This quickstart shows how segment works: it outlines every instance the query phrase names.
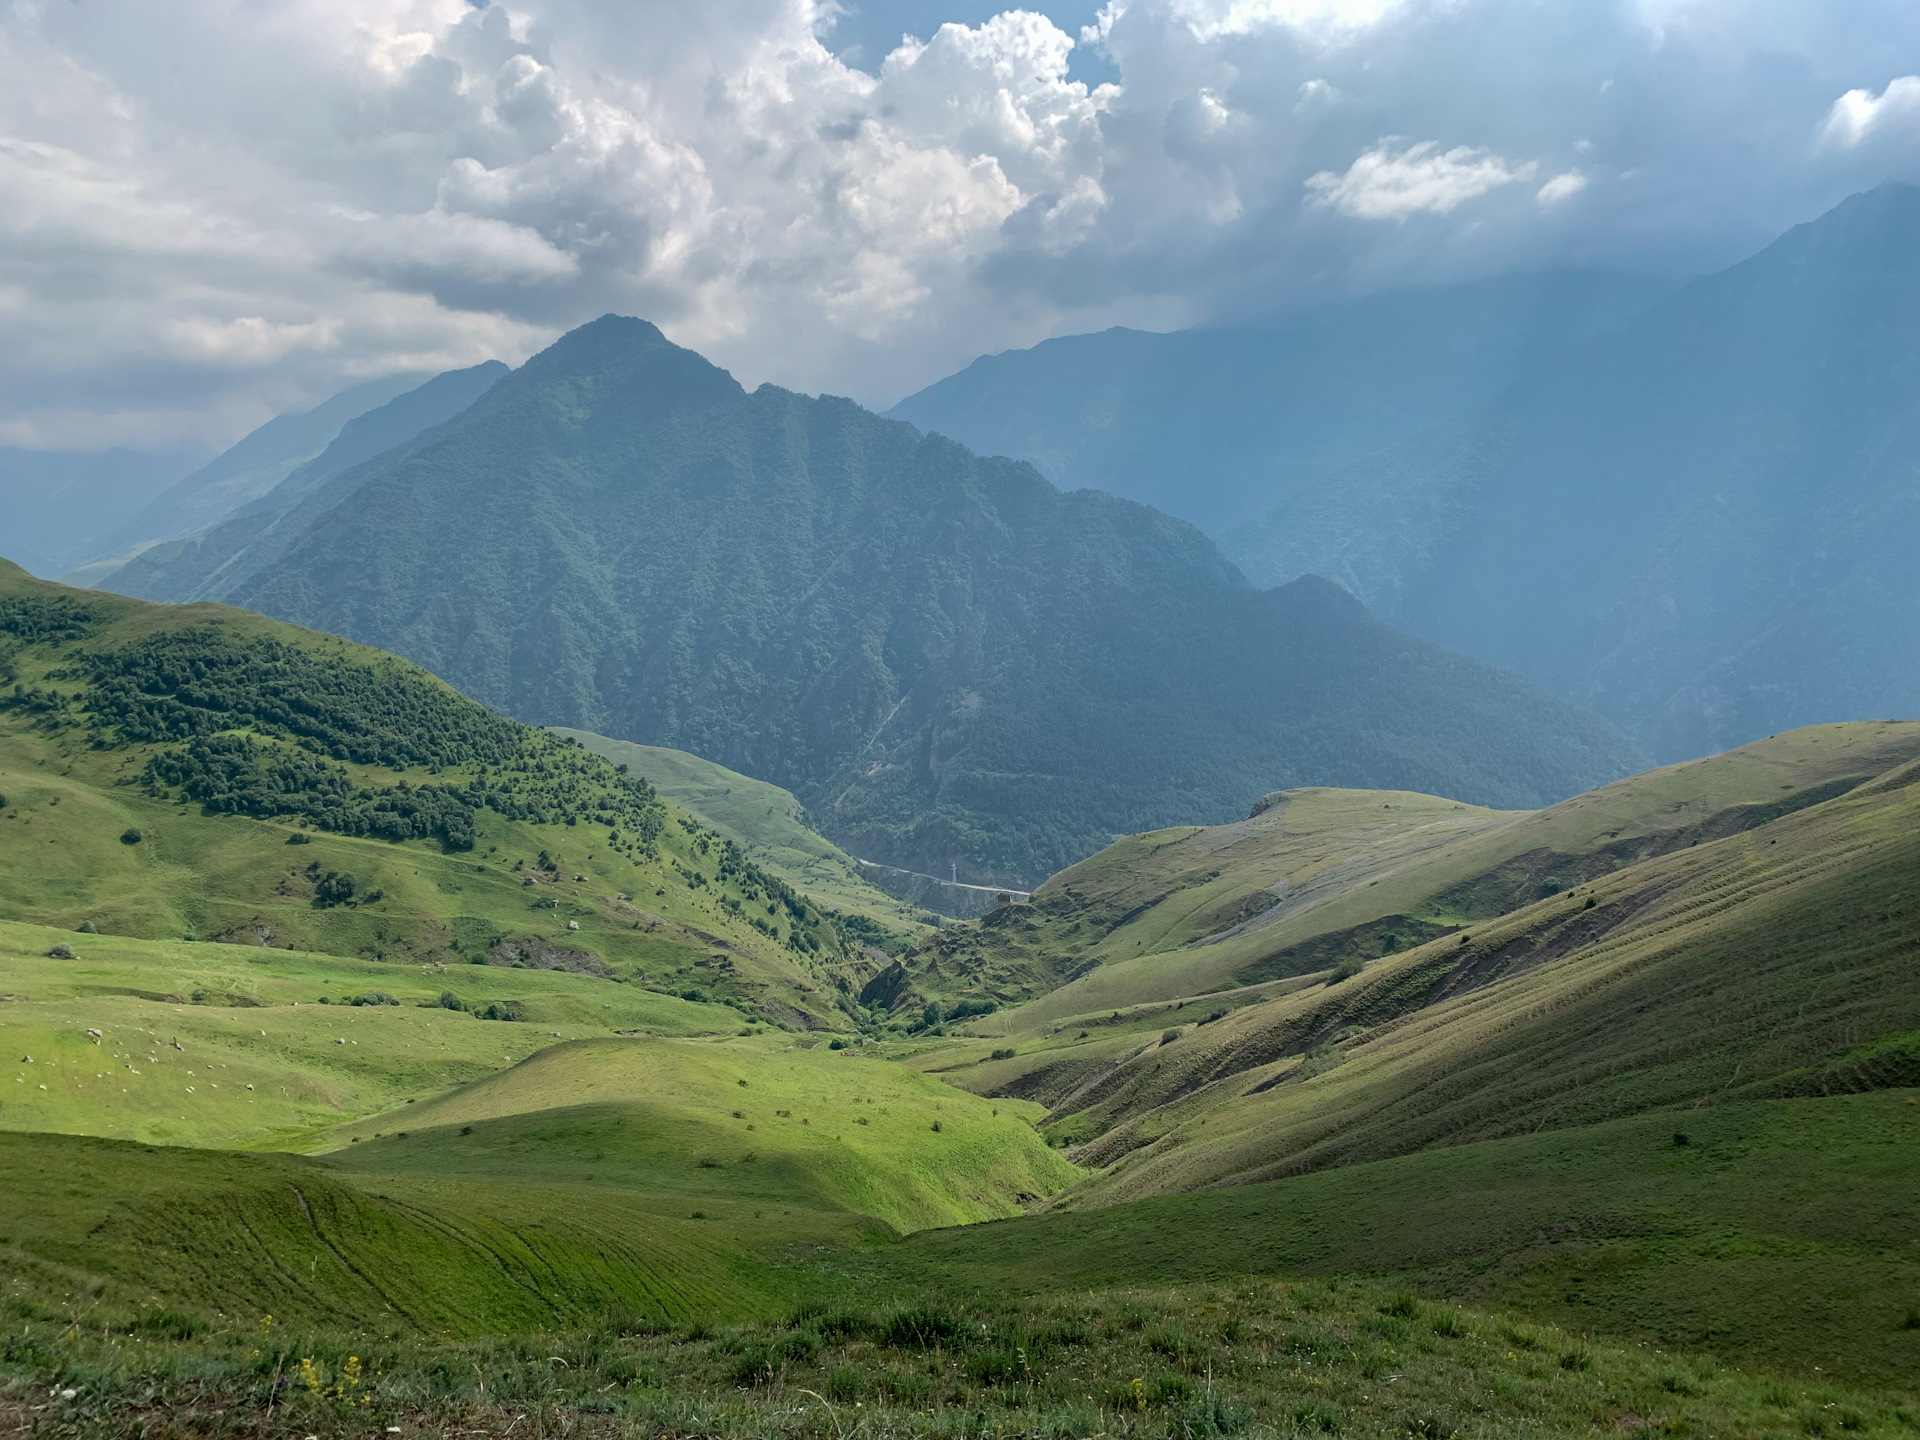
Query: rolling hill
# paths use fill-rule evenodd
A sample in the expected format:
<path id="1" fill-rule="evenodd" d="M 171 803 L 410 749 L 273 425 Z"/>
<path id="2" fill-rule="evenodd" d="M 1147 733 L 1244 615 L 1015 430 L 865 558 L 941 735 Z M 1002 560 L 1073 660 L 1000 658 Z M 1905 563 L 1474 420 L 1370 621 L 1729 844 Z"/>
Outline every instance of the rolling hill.
<path id="1" fill-rule="evenodd" d="M 311 523 L 281 558 L 220 598 L 397 650 L 484 702 L 524 719 L 682 749 L 790 789 L 829 838 L 867 861 L 1021 889 L 1125 832 L 1178 819 L 1224 819 L 1273 786 L 1318 782 L 1417 788 L 1507 805 L 1544 803 L 1635 768 L 1636 755 L 1605 725 L 1488 669 L 1380 626 L 1336 587 L 1312 581 L 1255 592 L 1191 526 L 1091 491 L 1062 494 L 1026 466 L 986 459 L 845 402 L 763 387 L 754 393 L 644 322 L 607 316 L 566 336 L 379 472 L 352 470 L 353 492 Z"/>
<path id="2" fill-rule="evenodd" d="M 841 992 L 873 969 L 858 940 L 828 914 L 638 780 L 576 745 L 490 713 L 414 666 L 359 646 L 214 605 L 172 607 L 50 585 L 9 566 L 0 575 L 0 627 L 9 692 L 0 706 L 0 918 L 136 938 L 224 941 L 410 965 L 493 964 L 601 975 L 668 993 L 728 1000 L 753 1019 L 846 1027 Z"/>

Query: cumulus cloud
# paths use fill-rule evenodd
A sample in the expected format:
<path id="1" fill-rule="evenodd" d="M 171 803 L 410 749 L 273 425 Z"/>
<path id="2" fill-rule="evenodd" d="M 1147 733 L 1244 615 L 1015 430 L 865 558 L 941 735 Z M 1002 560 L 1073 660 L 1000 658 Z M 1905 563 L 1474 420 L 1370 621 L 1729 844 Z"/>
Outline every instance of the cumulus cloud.
<path id="1" fill-rule="evenodd" d="M 0 433 L 26 444 L 216 442 L 369 375 L 518 358 L 605 309 L 645 315 L 742 375 L 884 402 L 987 351 L 1116 322 L 1163 326 L 1230 318 L 1348 291 L 1551 263 L 1684 269 L 1728 261 L 1865 184 L 1912 172 L 1920 77 L 1891 75 L 1883 57 L 1920 51 L 1920 16 L 1907 0 L 1854 0 L 1785 9 L 1772 0 L 1605 0 L 1565 7 L 1520 0 L 1110 0 L 1083 33 L 1027 9 L 930 29 L 855 69 L 832 54 L 830 0 L 516 0 L 512 9 L 460 0 L 197 0 L 0 6 Z M 1117 84 L 1072 79 L 1076 49 L 1090 46 Z"/>
<path id="2" fill-rule="evenodd" d="M 1314 204 L 1362 219 L 1401 221 L 1421 212 L 1444 214 L 1495 189 L 1531 178 L 1537 167 L 1530 163 L 1515 166 L 1488 151 L 1461 146 L 1442 152 L 1436 142 L 1409 143 L 1389 136 L 1356 158 L 1343 175 L 1323 170 L 1307 178 L 1305 186 Z"/>
<path id="3" fill-rule="evenodd" d="M 1833 103 L 1822 129 L 1822 138 L 1829 143 L 1851 150 L 1878 133 L 1905 130 L 1911 139 L 1920 140 L 1920 75 L 1908 75 L 1893 79 L 1877 94 L 1866 88 L 1850 89 Z"/>

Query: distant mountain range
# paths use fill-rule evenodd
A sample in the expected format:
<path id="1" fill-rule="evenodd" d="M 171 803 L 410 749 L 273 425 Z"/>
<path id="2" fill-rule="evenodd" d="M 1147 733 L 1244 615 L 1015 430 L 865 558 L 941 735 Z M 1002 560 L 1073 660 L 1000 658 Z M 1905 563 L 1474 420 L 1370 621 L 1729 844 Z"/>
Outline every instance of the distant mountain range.
<path id="1" fill-rule="evenodd" d="M 327 510 L 356 484 L 355 469 L 378 456 L 390 461 L 434 427 L 459 414 L 509 370 L 503 363 L 493 361 L 440 375 L 345 422 L 321 452 L 288 471 L 269 490 L 228 506 L 206 530 L 147 548 L 98 583 L 99 587 L 141 598 L 181 603 L 224 595 L 278 557 L 301 532 L 305 523 Z"/>
<path id="2" fill-rule="evenodd" d="M 1227 539 L 1226 549 L 1263 584 L 1310 572 L 1334 577 L 1398 624 L 1524 674 L 1615 719 L 1659 760 L 1688 758 L 1810 722 L 1915 714 L 1920 702 L 1920 380 L 1920 188 L 1890 185 L 1855 197 L 1727 271 L 1693 282 L 1626 328 L 1519 382 L 1486 411 L 1360 462 Z"/>
<path id="3" fill-rule="evenodd" d="M 0 551 L 33 573 L 50 576 L 102 552 L 129 515 L 141 511 L 152 499 L 207 462 L 205 451 L 149 452 L 116 447 L 98 451 L 46 451 L 0 446 Z"/>
<path id="4" fill-rule="evenodd" d="M 1632 769 L 1642 760 L 1613 727 L 1494 669 L 1388 628 L 1337 587 L 1315 579 L 1260 593 L 1191 525 L 1097 491 L 1064 494 L 1021 462 L 991 460 L 850 403 L 764 387 L 753 393 L 642 321 L 608 317 L 577 330 L 483 393 L 460 414 L 282 504 L 275 498 L 137 578 L 148 596 L 215 598 L 399 650 L 483 700 L 525 719 L 686 750 L 791 789 L 830 837 L 869 860 L 986 883 L 1030 884 L 1125 832 L 1178 821 L 1232 819 L 1268 789 L 1310 783 L 1416 788 L 1507 807 L 1546 803 Z M 258 565 L 211 542 L 273 510 L 272 556 Z"/>
<path id="5" fill-rule="evenodd" d="M 902 403 L 894 413 L 988 450 L 1030 459 L 1060 480 L 1140 497 L 1201 524 L 1256 584 L 1273 586 L 1310 573 L 1335 579 L 1387 621 L 1521 674 L 1614 720 L 1661 761 L 1706 754 L 1802 724 L 1920 711 L 1920 392 L 1920 189 L 1890 184 L 1853 198 L 1730 269 L 1666 294 L 1594 277 L 1505 281 L 1356 303 L 1277 329 L 1086 335 L 983 360 Z"/>
<path id="6" fill-rule="evenodd" d="M 129 518 L 106 531 L 71 558 L 76 567 L 63 577 L 73 584 L 96 585 L 154 544 L 198 533 L 277 486 L 291 471 L 319 454 L 349 421 L 420 385 L 422 376 L 402 374 L 370 381 L 348 388 L 308 411 L 277 416 L 208 462 L 140 503 Z"/>
<path id="7" fill-rule="evenodd" d="M 985 453 L 1027 459 L 1064 489 L 1091 487 L 1154 506 L 1216 535 L 1314 487 L 1341 466 L 1489 403 L 1512 383 L 1595 335 L 1618 329 L 1672 287 L 1642 277 L 1578 272 L 1522 275 L 1365 297 L 1256 325 L 1157 334 L 1118 328 L 989 356 L 899 403 L 889 414 Z"/>

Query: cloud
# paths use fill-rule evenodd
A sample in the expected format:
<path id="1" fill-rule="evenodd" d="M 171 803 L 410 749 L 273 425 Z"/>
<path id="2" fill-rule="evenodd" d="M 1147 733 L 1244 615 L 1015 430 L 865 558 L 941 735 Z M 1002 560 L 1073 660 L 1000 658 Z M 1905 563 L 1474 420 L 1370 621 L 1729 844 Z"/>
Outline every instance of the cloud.
<path id="1" fill-rule="evenodd" d="M 1545 206 L 1553 206 L 1571 198 L 1586 188 L 1589 182 L 1587 177 L 1578 170 L 1569 170 L 1552 177 L 1539 188 L 1535 197 L 1538 203 Z"/>
<path id="2" fill-rule="evenodd" d="M 1892 79 L 1877 95 L 1865 88 L 1850 89 L 1832 104 L 1822 128 L 1822 138 L 1826 143 L 1847 149 L 1856 148 L 1875 134 L 1902 129 L 1909 131 L 1912 139 L 1920 140 L 1920 75 L 1908 75 Z"/>
<path id="3" fill-rule="evenodd" d="M 929 29 L 863 70 L 833 56 L 829 0 L 516 0 L 510 9 L 461 0 L 91 1 L 84 5 L 0 4 L 0 432 L 58 445 L 89 434 L 214 442 L 369 375 L 523 357 L 569 326 L 608 310 L 646 315 L 742 375 L 885 402 L 986 352 L 1119 322 L 1160 327 L 1242 317 L 1328 295 L 1534 266 L 1587 264 L 1681 271 L 1727 262 L 1858 188 L 1913 171 L 1920 77 L 1889 78 L 1885 56 L 1920 52 L 1920 13 L 1906 0 L 1782 7 L 1777 0 L 1604 0 L 1564 7 L 1519 0 L 1111 0 L 1080 35 L 1029 9 Z M 1096 46 L 1118 84 L 1071 79 L 1076 47 Z"/>
<path id="4" fill-rule="evenodd" d="M 1409 144 L 1396 137 L 1387 137 L 1355 159 L 1343 175 L 1321 170 L 1304 181 L 1313 204 L 1361 219 L 1403 221 L 1418 213 L 1444 214 L 1501 187 L 1531 178 L 1537 167 L 1530 163 L 1515 166 L 1489 151 L 1461 146 L 1442 152 L 1434 141 Z"/>

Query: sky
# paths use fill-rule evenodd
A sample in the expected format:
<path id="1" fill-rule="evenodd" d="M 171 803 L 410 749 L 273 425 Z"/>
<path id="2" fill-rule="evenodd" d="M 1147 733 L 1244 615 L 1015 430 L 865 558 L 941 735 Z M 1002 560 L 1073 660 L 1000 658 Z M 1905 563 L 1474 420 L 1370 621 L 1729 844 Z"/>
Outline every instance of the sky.
<path id="1" fill-rule="evenodd" d="M 0 445 L 52 450 L 225 445 L 266 419 L 380 374 L 523 359 L 570 327 L 609 310 L 646 317 L 740 376 L 884 405 L 986 353 L 1119 323 L 1158 329 L 1232 321 L 1367 291 L 1550 266 L 1596 266 L 1683 275 L 1730 263 L 1858 189 L 1920 177 L 1920 6 L 1900 0 L 1117 0 L 1008 11 L 966 0 L 515 0 L 0 0 Z"/>

